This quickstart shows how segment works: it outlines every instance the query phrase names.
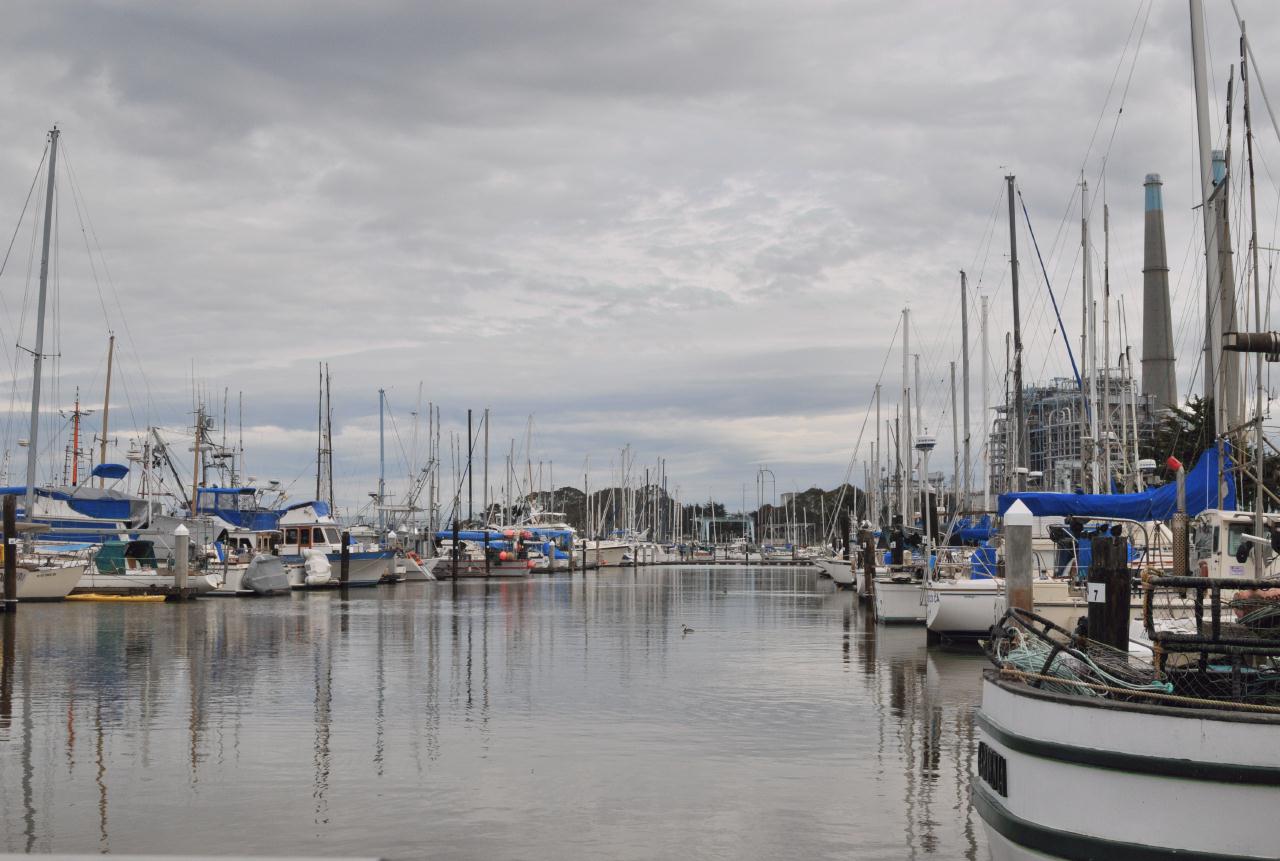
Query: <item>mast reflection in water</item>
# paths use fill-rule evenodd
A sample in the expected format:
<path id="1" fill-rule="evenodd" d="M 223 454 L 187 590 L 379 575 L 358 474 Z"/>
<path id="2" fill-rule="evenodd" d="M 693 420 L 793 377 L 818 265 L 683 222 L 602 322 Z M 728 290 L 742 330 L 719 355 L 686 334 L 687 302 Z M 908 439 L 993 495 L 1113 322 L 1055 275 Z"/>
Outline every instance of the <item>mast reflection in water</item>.
<path id="1" fill-rule="evenodd" d="M 876 629 L 850 594 L 802 569 L 716 567 L 541 576 L 528 581 L 429 583 L 258 600 L 206 600 L 185 604 L 25 604 L 14 618 L 0 617 L 0 786 L 0 846 L 4 851 L 325 854 L 509 858 L 613 857 L 986 857 L 967 794 L 981 657 L 929 651 L 921 627 Z"/>

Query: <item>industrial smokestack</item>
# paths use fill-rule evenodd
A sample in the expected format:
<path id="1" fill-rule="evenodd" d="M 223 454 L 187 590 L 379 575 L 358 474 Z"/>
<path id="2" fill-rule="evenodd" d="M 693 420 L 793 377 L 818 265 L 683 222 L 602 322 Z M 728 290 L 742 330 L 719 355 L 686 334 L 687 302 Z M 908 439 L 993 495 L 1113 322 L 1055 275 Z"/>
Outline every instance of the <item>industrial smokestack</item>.
<path id="1" fill-rule="evenodd" d="M 1156 409 L 1167 409 L 1178 404 L 1175 370 L 1168 273 L 1162 199 L 1162 183 L 1159 174 L 1148 174 L 1145 179 L 1145 211 L 1142 383 L 1143 393 L 1154 397 Z"/>

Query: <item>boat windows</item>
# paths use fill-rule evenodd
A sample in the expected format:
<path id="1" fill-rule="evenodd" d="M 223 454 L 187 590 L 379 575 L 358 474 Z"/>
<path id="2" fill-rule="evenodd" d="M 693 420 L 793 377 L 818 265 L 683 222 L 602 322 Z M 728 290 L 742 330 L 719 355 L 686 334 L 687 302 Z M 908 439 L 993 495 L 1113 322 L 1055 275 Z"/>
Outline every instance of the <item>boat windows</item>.
<path id="1" fill-rule="evenodd" d="M 341 538 L 337 529 L 332 527 L 327 527 L 325 531 L 327 536 L 328 543 L 334 545 L 341 545 Z"/>
<path id="2" fill-rule="evenodd" d="M 326 539 L 325 533 L 323 529 L 319 527 L 315 527 L 312 531 L 312 543 L 315 544 L 336 543 Z"/>
<path id="3" fill-rule="evenodd" d="M 1243 536 L 1249 532 L 1251 528 L 1250 524 L 1236 523 L 1231 523 L 1229 527 L 1227 546 L 1227 553 L 1234 558 L 1244 540 Z"/>
<path id="4" fill-rule="evenodd" d="M 294 545 L 298 543 L 298 530 L 295 528 L 290 528 L 285 530 L 285 544 Z"/>

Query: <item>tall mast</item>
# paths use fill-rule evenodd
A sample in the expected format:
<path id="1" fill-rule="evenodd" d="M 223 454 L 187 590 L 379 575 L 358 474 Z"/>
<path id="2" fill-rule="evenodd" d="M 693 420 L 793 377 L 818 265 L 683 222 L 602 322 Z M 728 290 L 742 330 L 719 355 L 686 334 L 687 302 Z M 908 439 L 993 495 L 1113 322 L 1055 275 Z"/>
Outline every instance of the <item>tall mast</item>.
<path id="1" fill-rule="evenodd" d="M 983 294 L 980 298 L 980 323 L 983 439 L 982 449 L 983 453 L 983 508 L 985 514 L 991 511 L 990 415 L 989 374 L 989 330 L 988 321 L 989 297 Z"/>
<path id="2" fill-rule="evenodd" d="M 321 500 L 322 486 L 322 457 L 324 438 L 324 384 L 323 363 L 319 363 L 318 372 L 317 428 L 316 469 L 316 481 L 315 500 Z"/>
<path id="3" fill-rule="evenodd" d="M 1101 394 L 1101 412 L 1103 492 L 1110 492 L 1111 485 L 1112 429 L 1110 406 L 1111 375 L 1109 371 L 1110 351 L 1109 311 L 1110 305 L 1109 270 L 1109 209 L 1105 201 L 1105 183 L 1103 215 L 1104 219 L 1103 314 L 1103 336 Z"/>
<path id="4" fill-rule="evenodd" d="M 1248 66 L 1248 45 L 1244 20 L 1240 22 L 1241 36 L 1241 80 L 1243 88 L 1243 109 L 1250 197 L 1251 231 L 1250 245 L 1254 306 L 1254 330 L 1261 334 L 1263 327 L 1259 272 L 1256 198 Z M 1263 382 L 1263 354 L 1259 352 L 1256 356 L 1256 384 L 1254 413 L 1255 453 L 1255 535 L 1265 535 L 1264 505 L 1265 501 L 1263 480 L 1264 474 L 1264 441 L 1262 407 L 1264 395 Z M 1261 548 L 1256 548 L 1253 554 L 1255 578 L 1260 580 L 1265 574 L 1266 560 Z"/>
<path id="5" fill-rule="evenodd" d="M 1012 174 L 1005 177 L 1007 182 L 1008 211 L 1013 321 L 1013 374 L 1016 439 L 1016 467 L 1024 469 L 1027 465 L 1027 441 L 1023 400 L 1022 351 L 1016 237 L 1016 225 L 1014 205 L 1015 178 Z"/>
<path id="6" fill-rule="evenodd" d="M 193 448 L 194 454 L 190 512 L 193 519 L 197 514 L 198 490 L 200 483 L 202 454 L 201 449 L 204 426 L 203 404 L 198 407 L 196 415 Z"/>
<path id="7" fill-rule="evenodd" d="M 1093 335 L 1091 320 L 1093 302 L 1090 249 L 1087 212 L 1088 186 L 1082 172 L 1080 185 L 1081 191 L 1082 300 L 1081 337 L 1081 348 L 1083 372 L 1081 390 L 1080 437 L 1081 483 L 1087 492 L 1097 491 L 1096 454 L 1094 443 L 1095 411 L 1091 403 L 1095 382 Z"/>
<path id="8" fill-rule="evenodd" d="M 482 498 L 483 502 L 483 515 L 486 525 L 489 520 L 489 409 L 487 406 L 484 411 L 483 421 L 484 425 L 484 454 Z"/>
<path id="9" fill-rule="evenodd" d="M 1206 294 L 1204 369 L 1204 398 L 1213 403 L 1216 433 L 1221 436 L 1226 424 L 1218 419 L 1226 412 L 1220 394 L 1220 374 L 1218 363 L 1221 353 L 1221 321 L 1218 312 L 1218 291 L 1222 288 L 1219 266 L 1217 201 L 1213 197 L 1214 186 L 1206 62 L 1203 0 L 1189 0 L 1191 48 L 1195 97 L 1202 206 L 1201 213 L 1205 238 Z"/>
<path id="10" fill-rule="evenodd" d="M 48 270 L 55 183 L 55 169 L 59 131 L 56 126 L 49 133 L 50 146 L 40 268 L 37 319 L 34 349 L 33 379 L 26 482 L 26 496 L 24 506 L 24 519 L 29 522 L 34 518 L 36 471 L 38 451 L 39 411 L 41 393 L 43 350 L 48 278 Z"/>
<path id="11" fill-rule="evenodd" d="M 106 463 L 108 442 L 110 397 L 111 391 L 114 343 L 115 338 L 113 332 L 109 337 L 109 343 L 106 370 L 106 376 L 101 436 L 100 463 Z M 99 481 L 99 486 L 104 488 L 106 479 L 102 477 Z"/>
<path id="12" fill-rule="evenodd" d="M 874 492 L 875 512 L 873 524 L 882 525 L 880 518 L 881 505 L 880 496 L 880 461 L 882 454 L 881 427 L 881 403 L 880 398 L 881 386 L 878 382 L 875 387 L 876 423 L 875 460 L 875 487 Z"/>
<path id="13" fill-rule="evenodd" d="M 951 513 L 953 517 L 957 516 L 960 510 L 959 498 L 961 482 L 959 463 L 960 454 L 959 435 L 959 423 L 956 406 L 956 370 L 955 361 L 950 361 L 950 387 L 953 437 L 953 485 L 954 505 Z"/>
<path id="14" fill-rule="evenodd" d="M 961 279 L 961 325 L 962 347 L 961 359 L 962 377 L 962 403 L 963 453 L 962 504 L 959 510 L 968 510 L 971 505 L 971 446 L 968 327 L 968 292 L 966 275 L 963 269 L 960 273 Z"/>
<path id="15" fill-rule="evenodd" d="M 910 352 L 910 309 L 904 308 L 902 313 L 903 335 L 902 360 L 902 396 L 898 442 L 898 448 L 900 479 L 900 511 L 903 517 L 904 525 L 909 525 L 911 492 L 910 451 L 906 444 L 908 435 L 901 432 L 902 425 L 909 423 L 909 415 L 910 393 L 908 380 Z"/>
<path id="16" fill-rule="evenodd" d="M 384 423 L 385 407 L 385 389 L 380 388 L 378 392 L 379 396 L 379 470 L 378 493 L 378 519 L 380 539 L 385 531 L 385 437 Z"/>

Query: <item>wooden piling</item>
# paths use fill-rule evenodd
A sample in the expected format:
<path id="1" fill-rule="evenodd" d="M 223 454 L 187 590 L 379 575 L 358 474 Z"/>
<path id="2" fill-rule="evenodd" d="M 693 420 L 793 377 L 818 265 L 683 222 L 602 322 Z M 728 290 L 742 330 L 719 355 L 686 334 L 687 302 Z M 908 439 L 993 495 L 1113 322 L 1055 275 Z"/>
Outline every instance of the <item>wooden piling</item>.
<path id="1" fill-rule="evenodd" d="M 1128 649 L 1131 601 L 1131 578 L 1128 566 L 1128 542 L 1124 537 L 1094 537 L 1091 542 L 1091 559 L 1086 585 L 1088 604 L 1088 638 L 1123 651 Z"/>
<path id="2" fill-rule="evenodd" d="M 3 606 L 5 611 L 9 613 L 17 612 L 17 555 L 16 496 L 7 494 L 3 499 L 3 561 L 4 565 L 3 582 Z"/>
<path id="3" fill-rule="evenodd" d="M 347 530 L 341 533 L 340 565 L 339 578 L 340 586 L 345 587 L 349 584 L 350 560 L 350 534 Z"/>

